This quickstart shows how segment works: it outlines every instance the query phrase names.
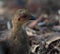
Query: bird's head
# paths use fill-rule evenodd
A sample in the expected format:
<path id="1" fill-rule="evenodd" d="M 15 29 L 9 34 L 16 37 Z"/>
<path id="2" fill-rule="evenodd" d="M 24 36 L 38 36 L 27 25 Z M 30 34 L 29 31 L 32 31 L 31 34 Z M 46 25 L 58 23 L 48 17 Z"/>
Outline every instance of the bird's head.
<path id="1" fill-rule="evenodd" d="M 20 9 L 16 11 L 13 17 L 12 22 L 13 26 L 15 27 L 16 26 L 20 26 L 24 24 L 24 23 L 30 19 L 30 15 L 28 11 L 29 10 L 24 9 Z"/>

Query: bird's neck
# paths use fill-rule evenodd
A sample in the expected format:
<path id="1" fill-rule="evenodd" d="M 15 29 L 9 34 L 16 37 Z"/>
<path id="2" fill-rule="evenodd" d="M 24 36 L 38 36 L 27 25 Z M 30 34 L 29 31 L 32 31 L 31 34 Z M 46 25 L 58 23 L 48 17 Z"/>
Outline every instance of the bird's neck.
<path id="1" fill-rule="evenodd" d="M 15 33 L 21 30 L 23 24 L 27 22 L 26 21 L 22 21 L 24 22 L 19 23 L 15 25 L 14 23 L 13 28 L 14 29 L 12 29 L 14 33 Z"/>
<path id="2" fill-rule="evenodd" d="M 25 19 L 27 20 L 25 20 L 20 22 L 21 23 L 13 24 L 13 28 L 12 29 L 14 33 L 16 33 L 22 29 L 23 24 L 24 24 L 30 20 Z"/>
<path id="3" fill-rule="evenodd" d="M 21 28 L 21 26 L 16 26 L 12 28 L 12 30 L 14 33 L 18 32 Z"/>

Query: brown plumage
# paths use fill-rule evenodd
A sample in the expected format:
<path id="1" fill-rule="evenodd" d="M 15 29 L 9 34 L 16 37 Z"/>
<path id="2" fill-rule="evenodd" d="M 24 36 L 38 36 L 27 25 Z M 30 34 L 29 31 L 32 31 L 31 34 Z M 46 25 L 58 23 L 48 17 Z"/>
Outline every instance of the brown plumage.
<path id="1" fill-rule="evenodd" d="M 25 32 L 25 30 L 23 30 L 22 25 L 28 20 L 25 18 L 29 15 L 28 14 L 27 10 L 23 9 L 19 9 L 16 13 L 15 15 L 14 13 L 13 20 L 12 19 L 13 26 L 11 35 L 12 36 L 8 38 L 10 47 L 10 52 L 8 53 L 13 54 L 29 54 L 29 46 L 28 37 Z M 26 17 L 23 16 L 26 15 L 28 15 Z"/>
<path id="2" fill-rule="evenodd" d="M 26 17 L 30 15 L 29 14 L 27 10 L 25 9 L 20 9 L 16 12 L 15 13 L 12 19 L 12 23 L 13 27 L 11 31 L 9 33 L 4 40 L 9 44 L 8 47 L 9 47 L 8 54 L 29 54 L 29 42 L 28 37 L 25 32 L 25 31 L 22 27 L 22 25 L 26 22 L 28 22 L 26 21 L 30 19 Z"/>

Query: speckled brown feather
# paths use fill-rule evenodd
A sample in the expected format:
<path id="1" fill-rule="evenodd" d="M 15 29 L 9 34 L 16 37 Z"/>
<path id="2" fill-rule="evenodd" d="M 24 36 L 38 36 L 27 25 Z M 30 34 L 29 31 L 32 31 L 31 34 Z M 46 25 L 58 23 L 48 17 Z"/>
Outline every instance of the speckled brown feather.
<path id="1" fill-rule="evenodd" d="M 11 31 L 10 30 L 10 34 L 8 34 L 6 41 L 7 39 L 7 43 L 9 43 L 8 47 L 9 45 L 9 49 L 8 54 L 29 54 L 29 40 L 27 34 L 26 35 L 24 28 L 23 30 L 22 25 L 26 22 L 28 21 L 25 19 L 21 20 L 23 21 L 18 21 L 18 17 L 20 17 L 20 15 L 24 13 L 25 14 L 27 14 L 27 11 L 24 9 L 19 9 L 14 15 L 12 21 L 13 27 Z"/>
<path id="2" fill-rule="evenodd" d="M 22 21 L 18 21 L 17 18 L 20 17 L 20 14 L 27 14 L 27 11 L 25 9 L 21 9 L 19 10 L 18 10 L 14 16 L 13 25 L 12 34 L 11 32 L 11 37 L 9 39 L 10 50 L 10 54 L 29 54 L 29 46 L 28 37 L 25 32 L 25 30 L 23 30 L 22 25 L 28 20 L 24 19 Z"/>

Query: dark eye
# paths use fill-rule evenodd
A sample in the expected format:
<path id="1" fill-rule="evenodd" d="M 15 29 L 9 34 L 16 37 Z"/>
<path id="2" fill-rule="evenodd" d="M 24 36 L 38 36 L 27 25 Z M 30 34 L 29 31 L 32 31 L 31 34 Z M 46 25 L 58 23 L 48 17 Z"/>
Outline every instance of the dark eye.
<path id="1" fill-rule="evenodd" d="M 19 21 L 22 19 L 19 17 L 18 20 Z"/>
<path id="2" fill-rule="evenodd" d="M 24 14 L 22 17 L 22 18 L 26 18 L 28 16 Z"/>

